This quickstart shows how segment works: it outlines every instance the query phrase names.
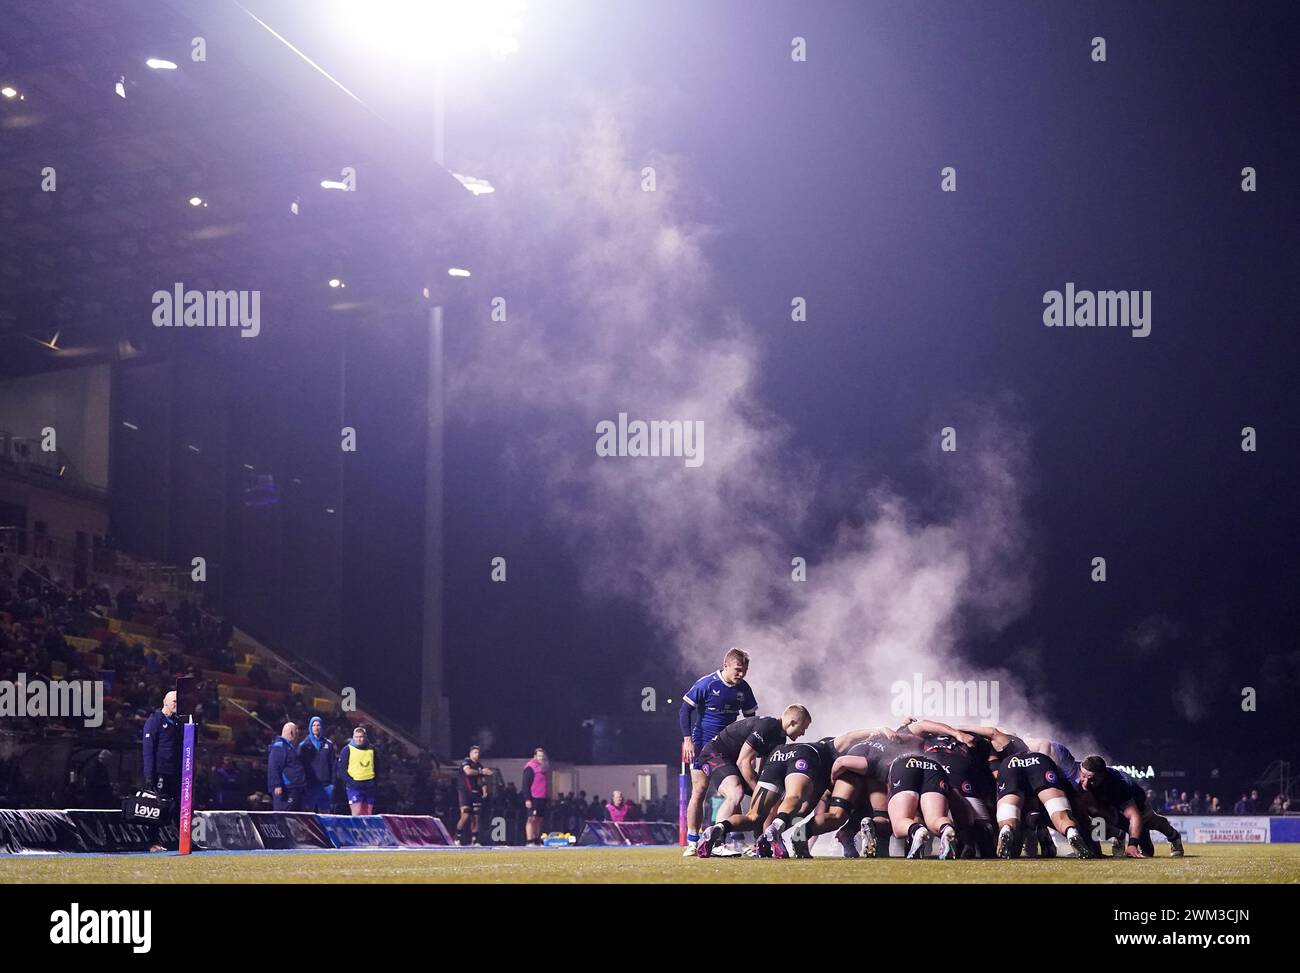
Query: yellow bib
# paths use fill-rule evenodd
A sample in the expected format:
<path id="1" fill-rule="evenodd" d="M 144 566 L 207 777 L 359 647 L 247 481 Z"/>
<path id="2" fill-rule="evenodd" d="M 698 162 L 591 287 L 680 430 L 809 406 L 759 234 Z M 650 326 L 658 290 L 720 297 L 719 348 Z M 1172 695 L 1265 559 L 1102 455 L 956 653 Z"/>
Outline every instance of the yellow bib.
<path id="1" fill-rule="evenodd" d="M 349 747 L 348 775 L 355 781 L 366 781 L 374 779 L 374 749 L 368 748 L 363 750 L 355 747 Z"/>

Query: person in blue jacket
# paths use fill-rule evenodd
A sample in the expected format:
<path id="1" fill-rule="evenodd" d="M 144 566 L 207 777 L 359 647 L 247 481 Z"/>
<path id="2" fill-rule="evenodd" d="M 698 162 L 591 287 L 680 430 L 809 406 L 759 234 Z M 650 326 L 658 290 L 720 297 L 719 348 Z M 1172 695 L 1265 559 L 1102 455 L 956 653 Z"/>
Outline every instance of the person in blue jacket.
<path id="1" fill-rule="evenodd" d="M 323 720 L 318 716 L 313 716 L 309 722 L 309 731 L 305 740 L 298 745 L 298 752 L 305 776 L 305 786 L 302 810 L 319 813 L 328 813 L 332 810 L 333 784 L 337 754 L 334 744 L 324 733 Z"/>
<path id="2" fill-rule="evenodd" d="M 150 715 L 143 729 L 142 740 L 143 774 L 145 787 L 167 800 L 174 800 L 179 796 L 181 768 L 183 727 L 177 717 L 177 693 L 173 690 L 165 694 L 161 708 Z"/>
<path id="3" fill-rule="evenodd" d="M 277 811 L 297 811 L 301 809 L 306 778 L 298 750 L 293 746 L 298 732 L 294 722 L 287 722 L 283 727 L 281 735 L 274 740 L 268 749 L 267 788 L 273 799 L 273 809 Z"/>

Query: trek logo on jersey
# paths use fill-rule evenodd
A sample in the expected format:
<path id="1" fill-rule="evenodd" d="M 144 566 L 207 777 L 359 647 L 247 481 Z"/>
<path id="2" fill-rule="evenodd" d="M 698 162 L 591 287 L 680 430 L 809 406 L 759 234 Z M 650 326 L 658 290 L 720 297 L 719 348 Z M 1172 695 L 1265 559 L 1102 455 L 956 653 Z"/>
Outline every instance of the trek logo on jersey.
<path id="1" fill-rule="evenodd" d="M 1008 767 L 1027 767 L 1039 765 L 1040 761 L 1038 756 L 1026 757 L 1013 756 L 1008 760 Z"/>

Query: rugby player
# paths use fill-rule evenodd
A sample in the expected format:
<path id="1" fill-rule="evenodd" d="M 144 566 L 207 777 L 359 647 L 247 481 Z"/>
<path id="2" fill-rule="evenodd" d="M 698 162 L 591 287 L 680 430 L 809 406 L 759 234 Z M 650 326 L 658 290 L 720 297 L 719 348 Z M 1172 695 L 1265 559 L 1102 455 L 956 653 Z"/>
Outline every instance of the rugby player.
<path id="1" fill-rule="evenodd" d="M 830 742 L 820 740 L 810 743 L 794 743 L 776 747 L 765 761 L 748 812 L 735 814 L 709 827 L 700 837 L 696 854 L 700 857 L 710 857 L 714 849 L 732 832 L 752 832 L 763 829 L 754 847 L 757 857 L 787 858 L 788 854 L 782 835 L 799 818 L 809 816 L 830 784 L 830 774 L 835 754 Z M 776 813 L 765 829 L 763 823 L 773 809 Z M 802 841 L 805 857 L 807 841 Z"/>
<path id="2" fill-rule="evenodd" d="M 1025 741 L 1030 750 L 1049 756 L 1060 770 L 1064 778 L 1076 786 L 1079 784 L 1079 774 L 1081 763 L 1064 743 L 1047 739 Z"/>
<path id="3" fill-rule="evenodd" d="M 996 850 L 1000 858 L 1013 858 L 1020 848 L 1021 813 L 1035 799 L 1042 807 L 1056 830 L 1063 835 L 1080 858 L 1094 858 L 1092 846 L 1080 832 L 1071 803 L 1073 786 L 1049 755 L 1031 750 L 1018 738 L 1009 738 L 998 751 L 994 765 L 997 778 L 997 798 L 996 813 L 999 829 Z M 1046 843 L 1051 844 L 1050 834 Z"/>
<path id="4" fill-rule="evenodd" d="M 1092 755 L 1083 759 L 1080 770 L 1080 787 L 1094 798 L 1102 807 L 1119 813 L 1127 826 L 1126 856 L 1134 858 L 1154 857 L 1154 847 L 1150 835 L 1152 830 L 1162 833 L 1170 843 L 1171 857 L 1183 857 L 1184 851 L 1180 834 L 1167 819 L 1148 806 L 1145 790 L 1138 784 L 1116 769 L 1108 767 L 1100 755 Z"/>
<path id="5" fill-rule="evenodd" d="M 950 812 L 948 797 L 950 789 L 946 772 L 937 759 L 926 753 L 912 752 L 897 756 L 890 764 L 887 808 L 893 835 L 906 841 L 906 858 L 919 858 L 926 842 L 937 833 L 940 837 L 939 859 L 951 859 L 957 856 L 957 834 Z"/>
<path id="6" fill-rule="evenodd" d="M 800 704 L 792 704 L 783 711 L 781 718 L 751 716 L 739 720 L 724 729 L 697 753 L 696 760 L 707 782 L 706 793 L 715 788 L 724 799 L 718 813 L 718 820 L 726 819 L 738 811 L 745 796 L 754 794 L 758 783 L 758 766 L 779 744 L 796 740 L 806 732 L 812 721 L 808 710 Z"/>
<path id="7" fill-rule="evenodd" d="M 467 757 L 461 761 L 461 771 L 457 787 L 460 814 L 455 841 L 456 845 L 479 844 L 480 817 L 487 794 L 487 778 L 492 776 L 492 770 L 483 767 L 480 761 L 481 750 L 478 744 L 470 747 Z"/>
<path id="8" fill-rule="evenodd" d="M 682 759 L 691 766 L 692 790 L 687 809 L 687 843 L 684 853 L 685 858 L 694 855 L 703 813 L 703 804 L 709 785 L 709 778 L 699 763 L 699 754 L 703 747 L 741 716 L 748 717 L 756 715 L 757 705 L 753 692 L 745 681 L 750 662 L 748 653 L 733 647 L 726 652 L 721 669 L 697 680 L 685 694 L 679 715 L 679 724 L 683 735 Z"/>
<path id="9" fill-rule="evenodd" d="M 891 831 L 887 810 L 887 770 L 893 758 L 915 747 L 917 742 L 912 727 L 918 725 L 937 732 L 952 729 L 944 724 L 909 721 L 896 731 L 883 728 L 848 731 L 829 741 L 836 754 L 832 767 L 830 796 L 818 811 L 809 833 L 812 838 L 834 830 L 843 848 L 845 858 L 861 857 L 855 845 L 855 835 L 860 836 L 863 846 L 862 856 L 878 857 L 883 846 L 887 858 L 888 841 Z"/>
<path id="10" fill-rule="evenodd" d="M 940 723 L 937 731 L 928 722 L 909 726 L 914 734 L 922 737 L 921 751 L 941 764 L 950 789 L 948 796 L 953 814 L 966 841 L 960 850 L 962 857 L 993 857 L 995 853 L 995 831 L 993 825 L 993 807 L 996 801 L 996 787 L 987 758 L 994 752 L 990 737 L 971 731 L 988 728 L 948 727 Z"/>

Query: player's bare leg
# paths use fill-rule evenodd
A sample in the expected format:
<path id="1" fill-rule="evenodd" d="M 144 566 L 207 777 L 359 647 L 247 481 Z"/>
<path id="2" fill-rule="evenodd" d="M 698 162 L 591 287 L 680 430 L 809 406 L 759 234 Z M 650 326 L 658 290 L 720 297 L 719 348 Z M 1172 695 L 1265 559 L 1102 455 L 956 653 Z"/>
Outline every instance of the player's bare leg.
<path id="1" fill-rule="evenodd" d="M 853 843 L 853 831 L 847 827 L 851 822 L 854 810 L 859 806 L 867 779 L 857 774 L 845 773 L 833 785 L 829 798 L 819 810 L 808 830 L 811 837 L 835 831 L 845 850 L 845 857 L 859 857 Z M 847 841 L 841 836 L 847 832 Z"/>
<path id="2" fill-rule="evenodd" d="M 926 830 L 939 836 L 940 843 L 938 856 L 941 860 L 955 858 L 957 854 L 956 842 L 957 834 L 950 812 L 950 806 L 947 796 L 941 793 L 922 793 L 920 800 L 920 807 Z"/>
<path id="3" fill-rule="evenodd" d="M 888 801 L 887 809 L 894 837 L 904 840 L 907 844 L 906 858 L 918 858 L 926 841 L 933 837 L 927 829 L 920 811 L 920 794 L 916 791 L 897 791 Z"/>
<path id="4" fill-rule="evenodd" d="M 1047 788 L 1038 793 L 1038 798 L 1056 831 L 1064 836 L 1079 858 L 1092 858 L 1093 854 L 1090 844 L 1080 830 L 1068 796 L 1065 791 L 1057 788 Z"/>
<path id="5" fill-rule="evenodd" d="M 788 774 L 785 783 L 785 794 L 778 807 L 772 823 L 767 826 L 757 840 L 755 846 L 759 857 L 788 858 L 783 832 L 792 827 L 796 818 L 812 811 L 815 803 L 821 795 L 813 792 L 814 783 L 810 777 L 801 773 Z M 806 843 L 806 824 L 801 824 L 793 840 L 799 843 Z"/>
<path id="6" fill-rule="evenodd" d="M 713 851 L 732 832 L 751 832 L 759 830 L 764 827 L 763 822 L 770 811 L 776 810 L 779 804 L 778 792 L 762 786 L 754 795 L 748 810 L 742 813 L 738 812 L 713 824 L 701 834 L 695 850 L 697 857 L 705 858 L 712 857 Z"/>
<path id="7" fill-rule="evenodd" d="M 698 835 L 701 827 L 703 816 L 703 806 L 709 783 L 707 775 L 701 769 L 691 768 L 691 775 L 692 788 L 687 807 L 687 835 Z M 688 856 L 694 852 L 689 843 L 686 852 Z"/>
<path id="8" fill-rule="evenodd" d="M 745 795 L 745 789 L 742 779 L 732 774 L 719 784 L 718 792 L 723 799 L 718 814 L 719 820 L 726 819 L 739 812 Z"/>
<path id="9" fill-rule="evenodd" d="M 996 808 L 996 813 L 999 830 L 996 845 L 996 853 L 999 858 L 1009 859 L 1017 856 L 1020 848 L 1022 801 L 1018 794 L 1006 794 L 999 798 Z"/>

